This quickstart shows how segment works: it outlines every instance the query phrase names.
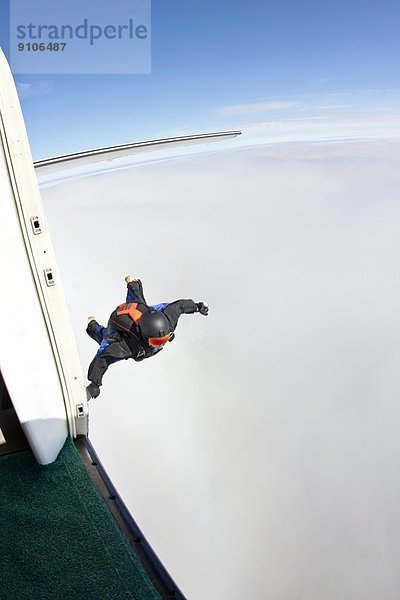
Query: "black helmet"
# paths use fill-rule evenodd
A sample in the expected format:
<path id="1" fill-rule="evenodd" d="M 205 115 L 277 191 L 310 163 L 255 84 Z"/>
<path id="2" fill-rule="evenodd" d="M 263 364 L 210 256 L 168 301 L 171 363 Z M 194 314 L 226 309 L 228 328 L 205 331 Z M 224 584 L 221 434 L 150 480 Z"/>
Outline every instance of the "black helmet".
<path id="1" fill-rule="evenodd" d="M 139 328 L 143 336 L 148 339 L 151 338 L 161 338 L 169 334 L 171 330 L 170 323 L 165 315 L 161 311 L 155 310 L 150 310 L 150 311 L 143 313 L 139 321 Z"/>

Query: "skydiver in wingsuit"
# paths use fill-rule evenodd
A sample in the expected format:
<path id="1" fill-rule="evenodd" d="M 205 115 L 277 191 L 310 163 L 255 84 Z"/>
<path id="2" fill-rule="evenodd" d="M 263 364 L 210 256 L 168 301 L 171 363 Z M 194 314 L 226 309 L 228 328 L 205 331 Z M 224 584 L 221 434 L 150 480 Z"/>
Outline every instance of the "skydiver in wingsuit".
<path id="1" fill-rule="evenodd" d="M 172 342 L 175 336 L 175 331 L 179 318 L 183 314 L 190 314 L 198 312 L 204 316 L 208 316 L 208 305 L 204 302 L 195 302 L 190 299 L 177 300 L 171 303 L 163 303 L 149 306 L 145 299 L 141 281 L 128 275 L 125 279 L 127 286 L 127 292 L 126 303 L 119 305 L 110 316 L 107 327 L 101 326 L 93 316 L 89 317 L 86 333 L 101 346 L 90 365 L 88 371 L 88 378 L 91 383 L 86 387 L 88 399 L 99 397 L 103 377 L 110 364 L 130 358 L 138 362 L 155 355 L 161 351 L 167 342 Z"/>

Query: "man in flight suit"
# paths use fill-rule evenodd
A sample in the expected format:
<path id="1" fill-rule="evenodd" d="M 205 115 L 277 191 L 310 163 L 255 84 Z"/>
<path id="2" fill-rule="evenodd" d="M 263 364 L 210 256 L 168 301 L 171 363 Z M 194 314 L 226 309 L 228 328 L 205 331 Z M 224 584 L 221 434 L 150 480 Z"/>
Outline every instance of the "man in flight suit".
<path id="1" fill-rule="evenodd" d="M 127 284 L 127 292 L 126 303 L 119 305 L 110 316 L 107 327 L 100 326 L 94 317 L 89 317 L 86 332 L 101 346 L 89 367 L 88 378 L 91 382 L 87 388 L 88 399 L 95 398 L 99 395 L 103 376 L 110 364 L 130 358 L 138 362 L 159 353 L 167 342 L 171 342 L 175 336 L 174 332 L 181 314 L 189 314 L 197 312 L 203 315 L 208 315 L 208 305 L 204 302 L 195 303 L 192 299 L 183 299 L 170 303 L 163 303 L 155 305 L 148 305 L 144 297 L 142 284 L 140 280 L 127 276 L 125 280 Z"/>

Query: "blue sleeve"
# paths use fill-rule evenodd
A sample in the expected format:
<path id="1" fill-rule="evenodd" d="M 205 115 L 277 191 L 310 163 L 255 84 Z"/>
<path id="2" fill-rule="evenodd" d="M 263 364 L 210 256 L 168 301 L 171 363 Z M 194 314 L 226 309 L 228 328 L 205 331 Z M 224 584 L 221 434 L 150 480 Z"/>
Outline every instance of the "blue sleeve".
<path id="1" fill-rule="evenodd" d="M 154 308 L 155 310 L 162 311 L 163 313 L 164 309 L 171 303 L 159 303 L 161 304 L 151 305 L 151 308 Z"/>

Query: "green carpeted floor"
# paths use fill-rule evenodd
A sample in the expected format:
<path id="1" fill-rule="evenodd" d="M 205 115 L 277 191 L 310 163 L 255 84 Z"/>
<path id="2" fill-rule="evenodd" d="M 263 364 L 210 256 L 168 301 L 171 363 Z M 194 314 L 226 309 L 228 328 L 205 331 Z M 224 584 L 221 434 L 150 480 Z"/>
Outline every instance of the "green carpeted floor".
<path id="1" fill-rule="evenodd" d="M 72 441 L 68 439 L 57 461 L 51 465 L 44 467 L 37 464 L 30 450 L 0 457 L 0 600 L 121 600 L 131 599 L 161 600 L 159 596 L 130 546 L 119 530 L 100 495 L 87 474 Z"/>

